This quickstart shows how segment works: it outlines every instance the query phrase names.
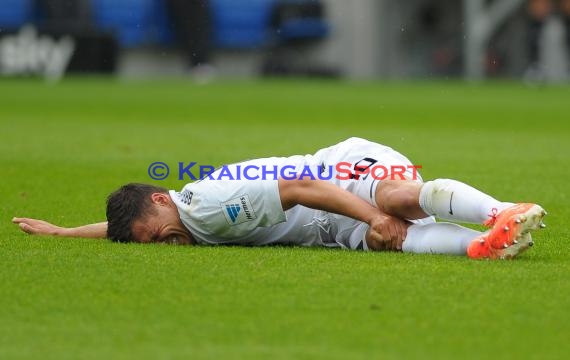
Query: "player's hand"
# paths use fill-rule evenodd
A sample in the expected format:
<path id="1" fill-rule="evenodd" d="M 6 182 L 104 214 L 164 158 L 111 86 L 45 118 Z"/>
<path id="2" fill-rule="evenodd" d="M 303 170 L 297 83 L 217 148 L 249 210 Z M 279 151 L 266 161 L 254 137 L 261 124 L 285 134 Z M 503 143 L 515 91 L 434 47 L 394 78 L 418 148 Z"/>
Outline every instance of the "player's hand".
<path id="1" fill-rule="evenodd" d="M 378 214 L 369 223 L 370 226 L 366 234 L 366 239 L 369 249 L 381 251 L 401 251 L 403 242 L 405 240 L 407 233 L 407 229 L 410 225 L 410 223 L 395 217 L 384 214 Z"/>
<path id="2" fill-rule="evenodd" d="M 27 218 L 13 218 L 12 221 L 13 223 L 18 224 L 21 230 L 29 234 L 36 235 L 63 235 L 65 228 L 60 227 L 42 220 L 33 219 Z"/>

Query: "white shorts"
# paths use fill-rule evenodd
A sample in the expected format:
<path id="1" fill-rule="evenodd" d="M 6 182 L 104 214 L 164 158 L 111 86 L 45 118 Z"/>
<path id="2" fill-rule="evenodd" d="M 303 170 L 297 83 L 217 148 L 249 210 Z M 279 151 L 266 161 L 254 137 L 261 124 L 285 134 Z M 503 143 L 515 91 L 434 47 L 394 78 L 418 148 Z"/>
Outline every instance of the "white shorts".
<path id="1" fill-rule="evenodd" d="M 314 156 L 326 170 L 332 169 L 332 175 L 329 181 L 363 199 L 377 208 L 376 197 L 376 188 L 382 179 L 401 179 L 401 173 L 405 178 L 419 182 L 423 182 L 420 174 L 408 158 L 391 148 L 360 138 L 353 137 L 335 145 L 318 151 Z M 337 226 L 335 241 L 343 247 L 354 249 L 362 249 L 367 250 L 365 235 L 368 228 L 368 224 L 340 215 L 330 214 Z M 434 216 L 412 221 L 414 223 L 422 224 L 435 222 Z M 339 163 L 343 163 L 341 174 L 336 170 Z M 338 179 L 337 174 L 341 177 L 347 179 Z"/>

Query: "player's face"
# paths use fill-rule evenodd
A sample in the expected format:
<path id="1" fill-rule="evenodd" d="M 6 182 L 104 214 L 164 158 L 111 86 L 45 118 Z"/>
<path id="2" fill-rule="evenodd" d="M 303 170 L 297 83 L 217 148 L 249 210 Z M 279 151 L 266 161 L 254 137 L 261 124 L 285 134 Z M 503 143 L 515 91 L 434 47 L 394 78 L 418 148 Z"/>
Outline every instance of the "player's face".
<path id="1" fill-rule="evenodd" d="M 134 222 L 132 231 L 134 237 L 137 242 L 146 243 L 155 243 L 178 244 L 184 245 L 188 244 L 192 244 L 190 233 L 182 223 L 179 216 L 178 210 L 172 201 L 168 197 L 168 201 L 162 204 L 158 202 L 154 204 L 155 211 L 151 214 L 140 220 Z"/>

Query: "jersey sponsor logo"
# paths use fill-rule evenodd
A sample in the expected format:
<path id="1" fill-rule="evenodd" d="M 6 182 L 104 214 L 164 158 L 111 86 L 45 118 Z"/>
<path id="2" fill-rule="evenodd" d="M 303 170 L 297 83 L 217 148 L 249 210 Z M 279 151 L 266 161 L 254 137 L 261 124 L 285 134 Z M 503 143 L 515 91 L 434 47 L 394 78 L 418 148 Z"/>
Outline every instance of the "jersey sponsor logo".
<path id="1" fill-rule="evenodd" d="M 235 204 L 229 204 L 231 205 L 226 205 L 226 210 L 233 224 L 237 219 L 238 215 L 241 209 L 241 208 L 239 205 Z"/>
<path id="2" fill-rule="evenodd" d="M 256 215 L 251 203 L 247 194 L 245 194 L 235 198 L 222 203 L 221 204 L 222 211 L 227 220 L 230 225 L 235 225 L 250 221 L 256 219 Z"/>

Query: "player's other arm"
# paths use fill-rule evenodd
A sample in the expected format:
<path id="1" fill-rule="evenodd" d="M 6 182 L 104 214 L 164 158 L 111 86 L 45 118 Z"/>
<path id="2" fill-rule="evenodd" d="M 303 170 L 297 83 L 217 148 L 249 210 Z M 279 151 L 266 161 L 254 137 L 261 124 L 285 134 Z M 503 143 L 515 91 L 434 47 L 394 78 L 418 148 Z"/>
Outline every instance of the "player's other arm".
<path id="1" fill-rule="evenodd" d="M 99 239 L 107 238 L 107 222 L 103 222 L 70 228 L 61 227 L 41 220 L 26 218 L 13 218 L 12 222 L 18 225 L 24 232 L 35 235 L 48 235 L 66 237 L 92 238 Z"/>
<path id="2" fill-rule="evenodd" d="M 355 195 L 331 183 L 321 180 L 302 179 L 288 180 L 280 178 L 278 182 L 281 201 L 283 209 L 286 210 L 296 205 L 301 205 L 312 208 L 340 214 L 367 223 L 370 227 L 367 238 L 370 247 L 377 250 L 401 250 L 402 243 L 405 239 L 409 223 L 383 213 L 377 208 Z"/>

